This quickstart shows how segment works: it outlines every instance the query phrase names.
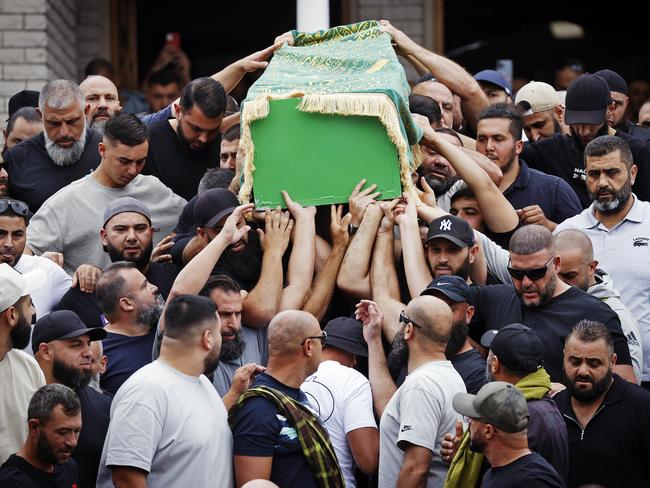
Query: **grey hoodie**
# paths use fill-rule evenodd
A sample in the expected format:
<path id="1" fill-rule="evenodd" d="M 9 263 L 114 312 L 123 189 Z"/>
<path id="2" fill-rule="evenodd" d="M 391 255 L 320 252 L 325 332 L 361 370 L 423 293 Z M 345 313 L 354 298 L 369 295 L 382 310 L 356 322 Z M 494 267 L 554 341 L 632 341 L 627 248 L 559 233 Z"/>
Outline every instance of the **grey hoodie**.
<path id="1" fill-rule="evenodd" d="M 621 302 L 619 293 L 615 290 L 612 282 L 608 274 L 604 271 L 600 269 L 596 269 L 595 274 L 596 283 L 586 291 L 587 293 L 599 299 L 608 305 L 618 316 L 621 323 L 622 330 L 627 340 L 632 362 L 633 369 L 638 382 L 641 382 L 643 366 L 643 353 L 639 330 L 637 322 L 627 307 Z M 645 359 L 650 362 L 650 357 Z"/>

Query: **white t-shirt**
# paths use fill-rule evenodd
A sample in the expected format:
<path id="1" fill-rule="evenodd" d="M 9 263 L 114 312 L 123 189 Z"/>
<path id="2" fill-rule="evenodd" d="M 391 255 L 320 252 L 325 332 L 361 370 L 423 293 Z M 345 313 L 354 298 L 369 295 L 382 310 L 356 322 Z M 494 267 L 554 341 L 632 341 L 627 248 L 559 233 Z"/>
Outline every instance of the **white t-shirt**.
<path id="1" fill-rule="evenodd" d="M 110 423 L 103 449 L 96 487 L 113 488 L 112 473 L 108 466 L 132 466 L 148 472 L 147 485 L 153 487 L 179 488 L 194 487 L 230 487 L 234 484 L 232 461 L 232 436 L 227 420 L 227 412 L 215 389 L 205 376 L 196 377 L 183 374 L 159 359 L 137 371 L 119 389 L 112 403 Z"/>
<path id="2" fill-rule="evenodd" d="M 318 371 L 306 379 L 301 388 L 307 396 L 311 405 L 315 408 L 322 422 L 327 429 L 346 483 L 346 487 L 352 488 L 356 486 L 354 475 L 354 460 L 345 435 L 356 429 L 368 427 L 377 428 L 373 413 L 371 389 L 368 380 L 360 373 L 335 361 L 324 361 L 319 366 Z"/>
<path id="3" fill-rule="evenodd" d="M 34 359 L 22 351 L 11 349 L 0 362 L 0 464 L 4 463 L 10 455 L 18 451 L 26 440 L 28 431 L 27 420 L 27 411 L 29 403 L 36 390 L 45 385 L 45 377 L 38 364 Z"/>
<path id="4" fill-rule="evenodd" d="M 452 408 L 452 399 L 457 392 L 467 392 L 462 379 L 449 360 L 427 362 L 408 375 L 402 385 L 392 397 L 385 409 L 380 422 L 380 443 L 379 486 L 396 486 L 404 456 L 404 450 L 408 443 L 429 449 L 433 453 L 426 484 L 427 488 L 442 487 L 448 470 L 448 466 L 440 457 L 440 445 L 445 433 L 455 432 L 455 421 L 463 418 Z"/>
<path id="5" fill-rule="evenodd" d="M 27 255 L 23 254 L 14 268 L 21 273 L 26 273 L 34 269 L 39 268 L 44 270 L 47 276 L 47 281 L 42 287 L 30 294 L 36 311 L 36 315 L 37 319 L 51 312 L 71 286 L 72 278 L 59 266 L 49 259 L 38 256 Z"/>

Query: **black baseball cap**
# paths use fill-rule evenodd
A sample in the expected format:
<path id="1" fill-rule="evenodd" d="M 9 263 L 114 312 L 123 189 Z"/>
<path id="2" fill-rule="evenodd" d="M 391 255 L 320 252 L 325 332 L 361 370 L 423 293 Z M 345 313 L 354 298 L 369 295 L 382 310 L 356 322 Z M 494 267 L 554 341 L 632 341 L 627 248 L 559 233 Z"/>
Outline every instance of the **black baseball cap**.
<path id="1" fill-rule="evenodd" d="M 198 195 L 194 205 L 194 217 L 195 223 L 198 227 L 211 228 L 218 224 L 224 218 L 231 214 L 239 204 L 236 195 L 229 190 L 222 188 L 215 188 L 206 191 Z"/>
<path id="2" fill-rule="evenodd" d="M 56 340 L 70 339 L 84 335 L 89 335 L 91 341 L 101 340 L 105 338 L 107 334 L 103 328 L 88 328 L 86 325 L 75 312 L 68 310 L 58 310 L 50 313 L 40 318 L 35 324 L 32 335 L 32 349 L 35 354 L 41 343 L 47 343 Z"/>
<path id="3" fill-rule="evenodd" d="M 18 110 L 25 107 L 31 107 L 35 108 L 38 107 L 39 93 L 38 91 L 30 90 L 22 90 L 11 96 L 8 102 L 8 119 Z"/>
<path id="4" fill-rule="evenodd" d="M 591 74 L 583 74 L 572 81 L 567 90 L 565 101 L 566 112 L 565 113 L 565 122 L 568 124 L 600 124 L 605 123 L 607 108 L 611 102 L 610 89 L 605 80 L 598 76 Z"/>
<path id="5" fill-rule="evenodd" d="M 474 231 L 468 223 L 462 219 L 450 214 L 433 220 L 430 224 L 425 244 L 436 238 L 442 238 L 446 239 L 460 247 L 469 247 L 473 246 L 475 242 L 474 237 Z"/>
<path id="6" fill-rule="evenodd" d="M 348 317 L 338 317 L 329 321 L 326 325 L 325 330 L 327 334 L 327 346 L 332 346 L 357 356 L 368 357 L 368 349 L 367 344 L 363 336 L 363 326 L 361 322 L 355 319 Z"/>
<path id="7" fill-rule="evenodd" d="M 624 78 L 614 71 L 609 69 L 598 70 L 594 75 L 604 79 L 608 86 L 610 91 L 619 93 L 627 95 L 628 91 L 628 86 Z"/>
<path id="8" fill-rule="evenodd" d="M 489 330 L 485 332 L 481 338 L 481 345 L 491 349 L 493 353 L 505 367 L 511 370 L 520 371 L 530 373 L 534 372 L 543 365 L 544 355 L 544 345 L 540 337 L 530 328 L 520 323 L 515 323 L 506 326 L 498 330 Z"/>
<path id="9" fill-rule="evenodd" d="M 471 294 L 470 289 L 465 280 L 458 276 L 454 275 L 445 275 L 433 279 L 431 283 L 422 291 L 421 295 L 433 295 L 437 292 L 440 292 L 452 301 L 458 303 L 465 302 L 469 302 L 471 298 Z"/>

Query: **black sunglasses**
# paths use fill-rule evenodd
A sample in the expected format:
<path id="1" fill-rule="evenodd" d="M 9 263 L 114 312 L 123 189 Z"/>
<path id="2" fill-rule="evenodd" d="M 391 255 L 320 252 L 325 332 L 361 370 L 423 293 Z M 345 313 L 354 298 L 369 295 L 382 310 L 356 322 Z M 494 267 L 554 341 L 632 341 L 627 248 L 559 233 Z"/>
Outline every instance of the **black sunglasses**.
<path id="1" fill-rule="evenodd" d="M 24 202 L 16 200 L 6 199 L 0 199 L 0 213 L 4 213 L 11 206 L 12 211 L 21 216 L 27 216 L 29 212 L 29 208 Z"/>
<path id="2" fill-rule="evenodd" d="M 554 256 L 549 259 L 549 260 L 544 267 L 531 269 L 519 269 L 508 266 L 507 269 L 512 278 L 521 281 L 526 276 L 532 281 L 538 280 L 544 277 L 548 271 L 548 267 L 554 259 L 556 257 Z"/>
<path id="3" fill-rule="evenodd" d="M 416 323 L 403 313 L 405 312 L 401 310 L 399 317 L 399 322 L 402 323 L 406 324 L 411 323 L 414 327 L 418 328 L 422 328 L 421 326 Z"/>
<path id="4" fill-rule="evenodd" d="M 303 340 L 300 345 L 304 345 L 304 343 L 308 340 L 317 340 L 317 339 L 321 341 L 321 345 L 324 346 L 326 343 L 327 339 L 327 335 L 326 331 L 322 330 L 321 335 L 315 336 L 310 336 Z"/>

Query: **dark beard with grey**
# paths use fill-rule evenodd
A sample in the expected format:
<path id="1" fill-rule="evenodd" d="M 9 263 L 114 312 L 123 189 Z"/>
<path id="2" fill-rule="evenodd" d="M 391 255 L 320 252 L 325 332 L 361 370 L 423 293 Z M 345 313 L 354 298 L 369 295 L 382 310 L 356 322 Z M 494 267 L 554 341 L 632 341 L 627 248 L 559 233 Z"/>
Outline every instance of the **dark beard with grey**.
<path id="1" fill-rule="evenodd" d="M 78 161 L 84 151 L 87 135 L 86 127 L 85 127 L 79 140 L 74 140 L 73 138 L 69 138 L 65 141 L 74 141 L 73 145 L 69 147 L 62 147 L 48 137 L 47 132 L 43 131 L 45 142 L 46 150 L 49 156 L 56 165 L 62 167 L 71 165 Z"/>
<path id="2" fill-rule="evenodd" d="M 611 188 L 599 189 L 598 192 L 594 193 L 589 192 L 589 196 L 597 210 L 605 214 L 613 214 L 617 213 L 625 206 L 631 195 L 631 180 L 629 176 L 627 181 L 619 191 L 615 192 Z M 608 201 L 602 201 L 598 199 L 599 194 L 605 191 L 612 194 L 613 198 Z"/>
<path id="3" fill-rule="evenodd" d="M 222 360 L 226 362 L 235 360 L 241 357 L 246 347 L 246 344 L 244 338 L 243 330 L 241 328 L 235 332 L 235 336 L 230 340 L 222 339 L 221 351 L 219 357 Z"/>
<path id="4" fill-rule="evenodd" d="M 156 303 L 148 306 L 139 311 L 136 318 L 136 322 L 139 324 L 148 326 L 148 327 L 152 328 L 156 327 L 159 321 L 161 315 L 164 308 L 164 300 L 161 295 L 158 295 L 156 299 Z"/>
<path id="5" fill-rule="evenodd" d="M 416 170 L 419 176 L 424 177 L 427 183 L 432 189 L 436 196 L 440 196 L 446 193 L 454 184 L 460 180 L 460 178 L 458 175 L 450 176 L 444 179 L 440 179 L 429 176 L 425 171 L 422 166 L 422 165 Z"/>
<path id="6" fill-rule="evenodd" d="M 446 357 L 450 360 L 455 358 L 460 350 L 464 345 L 467 339 L 468 333 L 468 325 L 464 321 L 454 322 L 451 333 L 445 352 Z"/>

